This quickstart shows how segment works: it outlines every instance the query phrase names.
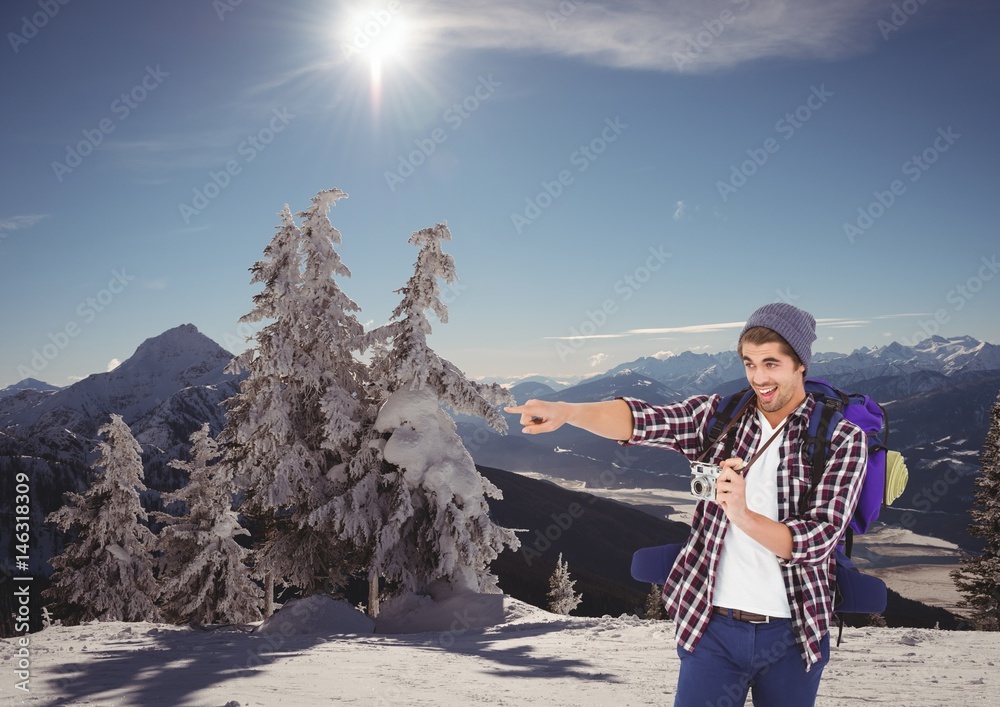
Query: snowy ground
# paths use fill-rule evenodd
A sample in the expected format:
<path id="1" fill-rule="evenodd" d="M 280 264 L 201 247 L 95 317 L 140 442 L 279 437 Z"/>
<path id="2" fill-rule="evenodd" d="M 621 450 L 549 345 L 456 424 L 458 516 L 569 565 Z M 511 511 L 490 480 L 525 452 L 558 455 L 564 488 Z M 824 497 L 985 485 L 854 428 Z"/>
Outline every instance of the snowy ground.
<path id="1" fill-rule="evenodd" d="M 0 705 L 74 705 L 259 707 L 343 704 L 370 705 L 671 705 L 678 664 L 671 624 L 628 617 L 581 618 L 557 616 L 499 594 L 454 598 L 450 604 L 405 606 L 378 629 L 421 629 L 417 632 L 367 633 L 367 619 L 343 604 L 328 600 L 284 608 L 267 625 L 268 631 L 249 633 L 234 629 L 201 630 L 144 623 L 112 623 L 50 628 L 31 637 L 30 694 L 15 689 L 15 642 L 0 640 Z M 846 630 L 843 645 L 835 648 L 821 687 L 819 705 L 888 704 L 905 707 L 1000 704 L 1000 633 L 871 628 Z"/>

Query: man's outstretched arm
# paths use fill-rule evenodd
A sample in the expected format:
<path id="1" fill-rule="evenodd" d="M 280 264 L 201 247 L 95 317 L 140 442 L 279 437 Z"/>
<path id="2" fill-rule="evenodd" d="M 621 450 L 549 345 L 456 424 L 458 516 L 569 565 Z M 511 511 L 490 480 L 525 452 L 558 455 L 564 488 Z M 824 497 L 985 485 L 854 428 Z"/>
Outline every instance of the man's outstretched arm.
<path id="1" fill-rule="evenodd" d="M 580 428 L 599 436 L 613 440 L 624 441 L 631 439 L 633 432 L 633 415 L 629 406 L 623 399 L 589 403 L 552 402 L 535 400 L 528 400 L 525 404 L 505 408 L 507 413 L 521 414 L 520 423 L 523 427 L 522 432 L 529 434 L 537 434 L 551 432 L 566 424 Z"/>

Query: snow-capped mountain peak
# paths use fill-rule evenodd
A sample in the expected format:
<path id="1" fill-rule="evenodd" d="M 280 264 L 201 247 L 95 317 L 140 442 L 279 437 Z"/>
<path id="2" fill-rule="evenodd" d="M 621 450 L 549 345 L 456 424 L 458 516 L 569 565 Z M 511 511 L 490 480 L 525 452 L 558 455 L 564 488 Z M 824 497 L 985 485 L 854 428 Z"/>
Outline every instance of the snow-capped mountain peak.
<path id="1" fill-rule="evenodd" d="M 0 390 L 0 398 L 17 394 L 23 391 L 35 391 L 43 393 L 59 390 L 58 387 L 33 378 L 26 378 L 26 379 Z"/>
<path id="2" fill-rule="evenodd" d="M 155 439 L 153 446 L 163 450 L 186 441 L 186 435 L 206 421 L 217 430 L 224 415 L 219 403 L 236 391 L 237 379 L 223 371 L 233 356 L 189 323 L 145 340 L 128 359 L 112 371 L 94 374 L 69 386 L 44 395 L 10 397 L 0 409 L 0 429 L 40 448 L 64 450 L 71 455 L 90 451 L 98 427 L 114 413 L 122 415 L 144 447 Z"/>
<path id="3" fill-rule="evenodd" d="M 172 380 L 179 380 L 189 385 L 199 384 L 197 380 L 220 365 L 224 366 L 234 357 L 215 342 L 204 335 L 193 324 L 183 324 L 142 342 L 133 354 L 117 368 L 106 375 L 118 377 L 129 377 L 136 375 Z"/>

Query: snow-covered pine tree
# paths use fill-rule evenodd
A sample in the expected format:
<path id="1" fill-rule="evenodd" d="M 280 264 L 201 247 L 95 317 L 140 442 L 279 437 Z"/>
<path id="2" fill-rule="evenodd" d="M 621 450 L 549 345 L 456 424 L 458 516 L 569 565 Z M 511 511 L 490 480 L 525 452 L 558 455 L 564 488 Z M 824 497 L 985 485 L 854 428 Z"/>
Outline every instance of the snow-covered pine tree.
<path id="1" fill-rule="evenodd" d="M 381 575 L 373 561 L 379 536 L 389 518 L 390 493 L 401 486 L 391 484 L 399 472 L 382 458 L 381 449 L 384 444 L 382 433 L 375 428 L 374 405 L 365 407 L 361 442 L 355 454 L 335 473 L 344 479 L 345 489 L 311 513 L 310 521 L 314 526 L 338 536 L 352 549 L 350 568 L 366 573 L 369 584 L 369 599 L 365 609 L 373 619 L 379 613 L 380 585 Z"/>
<path id="2" fill-rule="evenodd" d="M 153 535 L 147 526 L 148 516 L 140 501 L 140 492 L 145 491 L 141 449 L 121 415 L 113 414 L 110 421 L 99 429 L 98 434 L 106 439 L 96 449 L 100 456 L 94 463 L 95 475 L 84 494 L 67 493 L 68 503 L 48 516 L 47 521 L 75 534 L 61 554 L 49 561 L 55 569 L 50 587 L 43 594 L 56 617 L 69 624 L 92 620 L 109 621 L 159 621 L 160 613 L 154 602 L 158 592 L 151 553 Z"/>
<path id="3" fill-rule="evenodd" d="M 963 559 L 960 568 L 953 571 L 951 576 L 964 597 L 962 604 L 970 609 L 970 620 L 980 630 L 1000 630 L 1000 394 L 991 410 L 991 422 L 980 458 L 980 472 L 975 484 L 975 504 L 970 511 L 973 521 L 968 530 L 969 534 L 983 539 L 986 545 L 980 555 L 966 555 Z"/>
<path id="4" fill-rule="evenodd" d="M 157 536 L 156 547 L 162 554 L 157 559 L 161 588 L 159 601 L 164 620 L 174 623 L 247 623 L 261 618 L 262 591 L 251 579 L 245 561 L 248 552 L 235 540 L 236 536 L 249 534 L 240 524 L 232 506 L 234 487 L 231 468 L 216 462 L 222 454 L 206 423 L 191 435 L 190 461 L 172 460 L 171 467 L 187 472 L 190 481 L 178 491 L 161 495 L 164 504 L 181 503 L 185 508 L 184 516 L 176 517 L 163 513 L 153 514 L 165 524 Z"/>
<path id="5" fill-rule="evenodd" d="M 359 513 L 376 492 L 380 520 L 355 526 L 369 539 L 372 552 L 372 572 L 400 582 L 405 589 L 421 592 L 454 590 L 496 591 L 496 578 L 487 568 L 504 548 L 520 546 L 514 532 L 492 522 L 486 498 L 501 498 L 501 492 L 480 474 L 457 432 L 455 422 L 441 406 L 446 405 L 458 412 L 483 417 L 496 431 L 506 431 L 506 423 L 496 407 L 512 402 L 509 392 L 497 385 L 486 386 L 471 381 L 455 366 L 432 350 L 426 340 L 432 329 L 426 312 L 431 309 L 442 323 L 447 323 L 447 308 L 440 296 L 439 279 L 449 284 L 456 280 L 453 257 L 442 252 L 441 243 L 452 237 L 444 223 L 414 233 L 408 241 L 420 248 L 412 277 L 399 291 L 403 296 L 387 324 L 363 336 L 365 347 L 375 347 L 370 366 L 378 387 L 386 397 L 374 426 L 380 437 L 369 441 L 386 465 L 365 467 L 378 475 L 354 480 L 365 489 L 352 500 Z"/>
<path id="6" fill-rule="evenodd" d="M 548 610 L 553 613 L 567 615 L 576 608 L 582 599 L 582 594 L 574 594 L 575 581 L 569 577 L 568 562 L 564 561 L 561 552 L 558 557 L 555 569 L 549 580 L 548 605 Z"/>
<path id="7" fill-rule="evenodd" d="M 251 283 L 261 283 L 264 289 L 254 297 L 255 308 L 240 321 L 249 322 L 270 321 L 256 334 L 256 345 L 237 358 L 230 370 L 247 370 L 240 392 L 227 402 L 227 424 L 220 437 L 225 449 L 225 462 L 235 468 L 238 486 L 245 496 L 243 509 L 266 533 L 254 550 L 257 572 L 300 590 L 303 595 L 331 592 L 343 584 L 353 568 L 348 560 L 355 555 L 326 526 L 309 523 L 310 514 L 341 491 L 345 463 L 356 450 L 365 412 L 364 368 L 351 353 L 363 328 L 353 313 L 360 309 L 339 287 L 334 277 L 351 275 L 334 248 L 342 236 L 328 221 L 328 209 L 347 194 L 332 188 L 315 196 L 309 209 L 296 215 L 304 219 L 300 229 L 286 204 L 281 214 L 282 224 L 264 252 L 265 257 L 251 268 Z"/>

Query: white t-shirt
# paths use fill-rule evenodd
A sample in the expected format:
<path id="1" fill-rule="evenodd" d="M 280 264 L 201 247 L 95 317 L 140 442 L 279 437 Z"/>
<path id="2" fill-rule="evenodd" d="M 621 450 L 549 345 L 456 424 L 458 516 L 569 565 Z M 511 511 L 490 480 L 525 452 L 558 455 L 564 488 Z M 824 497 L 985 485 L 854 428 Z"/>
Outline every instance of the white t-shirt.
<path id="1" fill-rule="evenodd" d="M 729 524 L 724 540 L 711 604 L 777 617 L 791 617 L 784 582 L 776 555 L 754 540 L 733 524 Z M 749 470 L 746 480 L 746 498 L 748 508 L 772 520 L 778 521 L 777 482 L 781 440 L 776 438 Z M 763 445 L 775 432 L 762 413 L 757 411 L 762 432 L 759 444 Z"/>

